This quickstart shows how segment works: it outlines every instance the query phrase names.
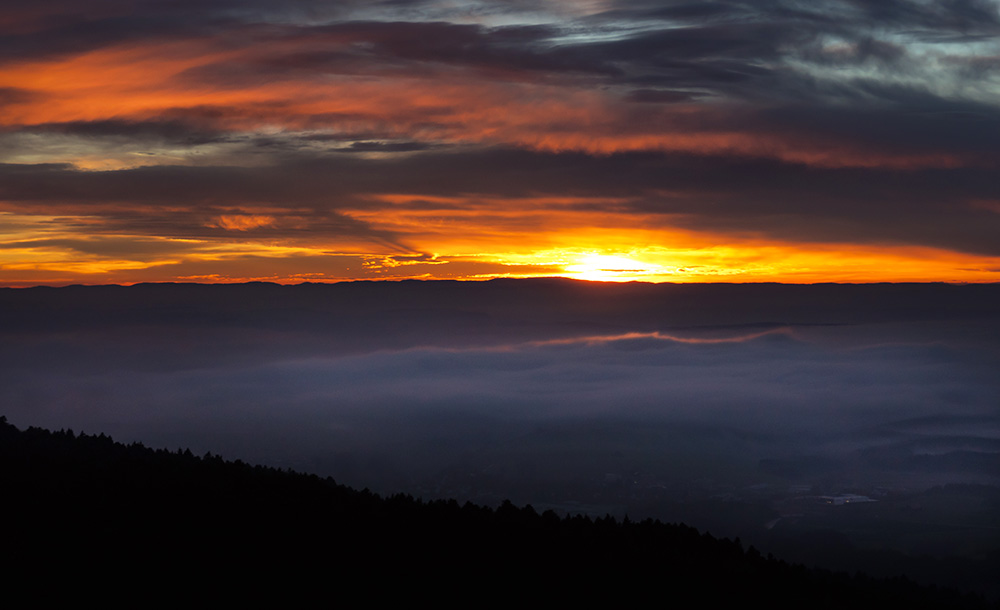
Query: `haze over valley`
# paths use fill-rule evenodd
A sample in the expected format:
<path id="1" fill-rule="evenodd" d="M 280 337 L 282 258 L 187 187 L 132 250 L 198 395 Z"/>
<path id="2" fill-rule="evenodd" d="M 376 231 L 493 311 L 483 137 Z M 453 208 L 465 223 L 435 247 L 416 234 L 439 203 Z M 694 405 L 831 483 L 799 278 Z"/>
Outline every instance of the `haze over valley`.
<path id="1" fill-rule="evenodd" d="M 565 513 L 661 518 L 780 546 L 783 528 L 853 532 L 850 545 L 943 556 L 980 556 L 999 547 L 995 488 L 1000 482 L 1000 287 L 993 285 L 730 285 L 602 284 L 556 279 L 477 282 L 366 282 L 329 285 L 141 285 L 1 290 L 0 400 L 12 424 L 111 434 L 116 440 L 177 448 L 330 476 L 350 486 L 497 505 L 503 498 Z"/>

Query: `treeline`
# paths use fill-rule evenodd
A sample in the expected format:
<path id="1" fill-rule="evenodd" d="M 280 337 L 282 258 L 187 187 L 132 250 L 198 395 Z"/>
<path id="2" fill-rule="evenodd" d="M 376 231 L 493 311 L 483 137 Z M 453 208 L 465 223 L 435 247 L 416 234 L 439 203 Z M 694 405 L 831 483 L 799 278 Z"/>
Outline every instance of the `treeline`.
<path id="1" fill-rule="evenodd" d="M 699 604 L 763 602 L 775 607 L 839 607 L 980 608 L 990 607 L 981 597 L 917 585 L 903 578 L 885 580 L 809 569 L 743 548 L 739 540 L 718 539 L 683 525 L 559 515 L 505 503 L 497 509 L 452 501 L 425 502 L 407 495 L 383 496 L 338 485 L 334 480 L 181 451 L 154 450 L 139 444 L 123 445 L 107 437 L 31 428 L 21 431 L 0 417 L 0 492 L 5 516 L 2 549 L 7 583 L 19 583 L 41 601 L 54 596 L 118 595 L 136 601 L 197 595 L 204 602 L 325 595 L 343 602 L 361 591 L 366 602 L 407 600 L 478 606 L 532 600 L 563 605 L 598 600 L 615 603 L 682 602 L 697 600 Z"/>

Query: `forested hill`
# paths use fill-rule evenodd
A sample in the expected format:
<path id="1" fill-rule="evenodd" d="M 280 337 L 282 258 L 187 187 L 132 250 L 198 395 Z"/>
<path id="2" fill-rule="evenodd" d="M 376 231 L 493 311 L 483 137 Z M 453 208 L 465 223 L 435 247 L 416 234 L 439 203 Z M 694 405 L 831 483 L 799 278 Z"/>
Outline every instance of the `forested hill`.
<path id="1" fill-rule="evenodd" d="M 204 456 L 117 443 L 108 437 L 32 428 L 21 431 L 0 417 L 0 490 L 5 514 L 2 550 L 7 581 L 40 601 L 56 596 L 115 598 L 143 602 L 166 597 L 222 601 L 321 594 L 345 601 L 360 591 L 366 600 L 420 600 L 478 606 L 530 598 L 562 605 L 596 599 L 619 602 L 697 600 L 701 603 L 767 602 L 771 607 L 830 607 L 987 608 L 982 598 L 918 586 L 903 578 L 880 580 L 805 569 L 743 548 L 738 540 L 717 539 L 682 525 L 556 515 L 506 503 L 496 509 L 447 501 L 422 502 L 409 496 L 384 497 L 340 485 L 329 479 Z"/>

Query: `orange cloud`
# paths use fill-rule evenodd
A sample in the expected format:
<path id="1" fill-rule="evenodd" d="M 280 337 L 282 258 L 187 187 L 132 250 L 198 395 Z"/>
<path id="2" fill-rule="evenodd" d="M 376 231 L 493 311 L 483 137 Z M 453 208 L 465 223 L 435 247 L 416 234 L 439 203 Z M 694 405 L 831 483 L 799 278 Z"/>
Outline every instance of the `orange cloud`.
<path id="1" fill-rule="evenodd" d="M 228 230 L 240 231 L 244 232 L 263 227 L 272 226 L 276 223 L 274 216 L 260 215 L 222 215 L 215 218 L 207 226 L 217 227 Z"/>
<path id="2" fill-rule="evenodd" d="M 0 86 L 32 92 L 29 98 L 0 107 L 0 124 L 25 126 L 76 121 L 182 119 L 216 129 L 243 132 L 311 130 L 344 135 L 375 133 L 390 137 L 458 143 L 504 144 L 551 152 L 574 151 L 603 155 L 631 151 L 672 151 L 734 154 L 771 158 L 826 167 L 950 167 L 975 161 L 951 154 L 891 152 L 829 139 L 811 141 L 756 125 L 738 129 L 728 126 L 727 116 L 740 109 L 692 104 L 644 105 L 639 115 L 620 90 L 586 88 L 575 82 L 517 81 L 497 79 L 468 69 L 440 68 L 416 73 L 402 69 L 369 73 L 326 73 L 320 68 L 297 70 L 293 63 L 276 80 L 254 73 L 272 57 L 314 51 L 316 36 L 268 42 L 267 57 L 249 41 L 242 44 L 208 38 L 123 44 L 71 56 L 13 63 L 0 67 Z M 322 41 L 325 52 L 351 42 L 334 37 Z M 89 159 L 91 167 L 102 167 L 99 160 Z"/>

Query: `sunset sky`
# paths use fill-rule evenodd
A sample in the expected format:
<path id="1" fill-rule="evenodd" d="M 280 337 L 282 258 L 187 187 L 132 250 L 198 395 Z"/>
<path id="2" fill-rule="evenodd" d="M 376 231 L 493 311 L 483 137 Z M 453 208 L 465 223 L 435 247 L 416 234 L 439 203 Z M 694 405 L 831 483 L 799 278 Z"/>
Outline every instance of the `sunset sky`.
<path id="1" fill-rule="evenodd" d="M 585 279 L 736 282 L 1000 281 L 1000 4 L 991 0 L 897 0 L 674 2 L 667 0 L 394 0 L 390 1 L 128 0 L 1 2 L 0 18 L 0 285 L 272 281 L 284 283 L 373 278 L 480 278 L 560 275 Z"/>

